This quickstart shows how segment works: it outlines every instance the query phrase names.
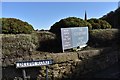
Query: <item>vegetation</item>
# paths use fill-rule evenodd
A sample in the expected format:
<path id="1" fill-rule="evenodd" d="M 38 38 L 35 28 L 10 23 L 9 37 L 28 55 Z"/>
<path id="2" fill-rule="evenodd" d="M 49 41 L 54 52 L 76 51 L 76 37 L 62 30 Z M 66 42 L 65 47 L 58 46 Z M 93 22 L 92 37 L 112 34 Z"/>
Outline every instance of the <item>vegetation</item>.
<path id="1" fill-rule="evenodd" d="M 88 26 L 89 28 L 89 30 L 94 29 L 110 29 L 111 27 L 111 26 L 108 22 L 104 20 L 98 19 L 93 18 L 86 21 L 79 18 L 73 17 L 67 17 L 69 18 L 62 19 L 58 22 L 57 22 L 52 26 L 51 27 L 50 31 L 58 35 L 60 34 L 60 28 L 64 28 L 73 27 L 81 27 Z"/>
<path id="2" fill-rule="evenodd" d="M 2 43 L 5 43 L 3 44 L 2 45 L 2 50 L 3 58 L 5 56 L 9 56 L 9 55 L 13 56 L 13 57 L 17 55 L 17 56 L 21 56 L 28 55 L 32 53 L 32 51 L 36 50 L 36 49 L 38 46 L 38 36 L 37 38 L 36 34 L 0 34 L 1 37 L 2 35 Z"/>
<path id="3" fill-rule="evenodd" d="M 31 25 L 26 22 L 24 22 L 18 19 L 12 18 L 2 18 L 1 17 L 0 22 L 2 22 L 2 33 L 7 34 L 18 34 L 23 33 L 28 34 L 32 33 L 34 29 L 33 29 L 32 25 Z"/>
<path id="4" fill-rule="evenodd" d="M 105 14 L 102 18 L 99 18 L 107 21 L 107 22 L 111 24 L 114 28 L 120 28 L 120 7 L 114 11 L 109 12 L 106 16 Z"/>
<path id="5" fill-rule="evenodd" d="M 87 21 L 83 20 L 79 18 L 73 17 L 67 17 L 69 18 L 62 19 L 58 22 L 57 22 L 52 26 L 51 27 L 50 31 L 57 35 L 57 37 L 56 42 L 58 46 L 56 47 L 59 47 L 60 50 L 62 50 L 61 36 L 59 35 L 61 35 L 61 31 L 60 28 L 64 28 L 75 27 L 81 27 L 88 26 L 89 28 L 89 30 L 96 29 L 110 29 L 111 27 L 111 25 L 107 22 L 105 20 L 97 19 L 90 19 Z M 92 39 L 94 38 L 95 40 L 95 38 L 93 37 L 99 37 L 97 36 L 100 34 L 96 34 L 98 35 L 93 36 L 93 34 L 91 39 L 91 40 L 88 42 L 93 44 L 92 41 L 93 43 Z M 103 39 L 106 39 L 107 38 L 105 34 L 105 38 Z M 100 37 L 102 37 L 101 35 Z M 96 39 L 96 40 L 98 39 L 96 38 Z M 90 33 L 92 34 L 91 32 Z"/>
<path id="6" fill-rule="evenodd" d="M 2 43 L 5 43 L 3 44 L 2 45 L 2 54 L 5 56 L 13 55 L 14 56 L 18 55 L 21 56 L 32 54 L 32 51 L 37 51 L 35 50 L 39 51 L 52 52 L 57 52 L 58 48 L 59 47 L 55 47 L 57 46 L 56 41 L 55 43 L 56 38 L 55 34 L 51 33 L 47 31 L 42 31 L 38 33 L 26 34 L 0 34 L 1 37 L 2 35 Z"/>
<path id="7" fill-rule="evenodd" d="M 51 27 L 50 32 L 52 32 L 58 35 L 60 34 L 60 28 L 64 28 L 73 27 L 81 27 L 88 26 L 90 30 L 92 26 L 91 25 L 91 24 L 79 18 L 73 17 L 67 17 L 69 18 L 62 19 L 58 22 L 57 22 L 53 25 Z"/>
<path id="8" fill-rule="evenodd" d="M 92 29 L 106 29 L 111 28 L 111 25 L 107 22 L 104 20 L 92 18 L 93 19 L 86 20 L 92 25 Z"/>
<path id="9" fill-rule="evenodd" d="M 38 40 L 39 44 L 39 47 L 36 49 L 39 51 L 52 52 L 56 52 L 58 47 L 56 47 L 57 45 L 55 39 L 56 41 L 56 37 L 55 34 L 52 33 L 47 31 L 40 31 L 42 32 L 38 32 L 37 35 L 39 42 Z"/>
<path id="10" fill-rule="evenodd" d="M 119 30 L 117 29 L 94 29 L 96 30 L 91 30 L 89 36 L 89 43 L 88 41 L 89 46 L 96 47 L 102 47 L 109 46 L 109 47 L 113 45 L 117 45 L 119 40 L 118 41 L 119 36 L 119 34 L 118 36 Z"/>
<path id="11" fill-rule="evenodd" d="M 112 25 L 113 28 L 117 28 L 120 29 L 120 7 L 118 8 L 114 11 L 109 12 L 107 15 L 105 15 L 99 19 L 105 20 Z M 120 46 L 120 32 L 120 30 L 118 34 L 119 38 L 118 40 L 119 40 L 118 42 Z"/>

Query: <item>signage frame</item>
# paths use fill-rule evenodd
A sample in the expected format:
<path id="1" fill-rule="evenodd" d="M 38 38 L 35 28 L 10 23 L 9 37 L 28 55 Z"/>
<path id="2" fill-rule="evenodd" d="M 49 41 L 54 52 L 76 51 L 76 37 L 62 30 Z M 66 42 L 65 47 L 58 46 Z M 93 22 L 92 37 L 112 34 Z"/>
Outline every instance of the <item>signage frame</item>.
<path id="1" fill-rule="evenodd" d="M 86 45 L 87 46 L 87 44 L 86 43 L 88 42 L 88 39 L 89 39 L 89 31 L 87 26 L 86 27 L 70 27 L 70 28 L 61 28 L 61 40 L 62 40 L 62 49 L 64 53 L 64 50 L 66 50 L 66 49 L 71 49 L 71 48 L 79 47 L 82 48 L 82 46 L 85 46 Z M 75 35 L 74 34 L 75 32 L 78 32 L 77 36 L 75 37 Z M 78 36 L 79 35 L 82 33 L 81 37 Z M 69 38 L 70 40 L 67 39 L 65 38 Z M 81 38 L 81 39 L 78 39 L 78 38 Z M 84 34 L 82 32 L 84 32 Z M 82 40 L 82 38 L 84 39 Z M 77 42 L 79 42 L 79 44 Z M 84 37 L 84 36 L 86 36 Z M 75 38 L 77 38 L 75 39 Z M 82 38 L 81 38 L 82 37 Z M 81 40 L 81 41 L 80 41 Z"/>
<path id="2" fill-rule="evenodd" d="M 51 59 L 47 59 L 45 60 L 41 60 L 27 61 L 17 61 L 16 64 L 16 68 L 24 68 L 33 67 L 46 66 L 52 64 L 53 64 L 53 60 Z"/>

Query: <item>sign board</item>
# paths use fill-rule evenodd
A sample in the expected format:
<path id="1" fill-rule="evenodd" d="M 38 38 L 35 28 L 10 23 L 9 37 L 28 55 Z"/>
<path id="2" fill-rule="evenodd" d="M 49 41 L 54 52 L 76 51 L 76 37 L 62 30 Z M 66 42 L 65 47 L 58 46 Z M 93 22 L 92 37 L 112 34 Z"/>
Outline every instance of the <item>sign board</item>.
<path id="1" fill-rule="evenodd" d="M 41 66 L 45 65 L 43 66 L 48 65 L 49 65 L 53 63 L 53 60 L 37 60 L 35 61 L 26 61 L 16 62 L 16 68 L 23 68 L 30 67 Z"/>
<path id="2" fill-rule="evenodd" d="M 71 33 L 72 35 L 71 30 L 70 28 L 61 28 L 62 41 L 62 47 L 63 45 L 64 49 L 68 49 L 72 48 L 72 40 Z"/>
<path id="3" fill-rule="evenodd" d="M 68 49 L 80 46 L 86 45 L 86 44 L 88 41 L 88 27 L 75 27 L 71 28 L 61 28 L 61 33 L 62 41 L 63 53 L 65 49 Z"/>

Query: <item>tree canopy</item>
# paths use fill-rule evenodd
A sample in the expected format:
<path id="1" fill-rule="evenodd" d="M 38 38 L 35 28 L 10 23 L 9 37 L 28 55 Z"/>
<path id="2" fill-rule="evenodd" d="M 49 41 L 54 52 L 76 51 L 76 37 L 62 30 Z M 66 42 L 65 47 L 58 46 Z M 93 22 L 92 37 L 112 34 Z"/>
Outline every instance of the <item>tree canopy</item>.
<path id="1" fill-rule="evenodd" d="M 51 26 L 50 31 L 56 34 L 60 34 L 60 28 L 64 28 L 73 27 L 84 27 L 88 26 L 90 30 L 92 26 L 91 25 L 91 24 L 86 21 L 76 17 L 67 17 L 69 18 L 62 19 L 58 22 L 57 22 Z"/>
<path id="2" fill-rule="evenodd" d="M 7 34 L 18 34 L 23 33 L 27 34 L 32 33 L 33 29 L 34 30 L 32 26 L 33 25 L 31 25 L 28 23 L 15 18 L 0 18 L 0 22 L 2 22 L 2 33 Z"/>
<path id="3" fill-rule="evenodd" d="M 106 29 L 111 28 L 111 26 L 107 21 L 99 19 L 91 18 L 93 19 L 86 20 L 92 25 L 92 29 Z"/>
<path id="4" fill-rule="evenodd" d="M 116 28 L 120 28 L 120 7 L 114 11 L 112 11 L 100 18 L 101 19 L 105 20 L 112 25 L 112 27 Z"/>

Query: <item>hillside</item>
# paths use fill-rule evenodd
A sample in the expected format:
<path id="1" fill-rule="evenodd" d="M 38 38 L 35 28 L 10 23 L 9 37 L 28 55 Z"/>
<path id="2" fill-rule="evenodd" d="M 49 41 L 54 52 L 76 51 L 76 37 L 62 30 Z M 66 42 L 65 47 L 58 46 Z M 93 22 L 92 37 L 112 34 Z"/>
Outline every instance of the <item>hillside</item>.
<path id="1" fill-rule="evenodd" d="M 103 16 L 101 19 L 105 20 L 113 26 L 113 28 L 120 28 L 120 7 L 114 11 L 109 12 L 108 14 Z"/>

